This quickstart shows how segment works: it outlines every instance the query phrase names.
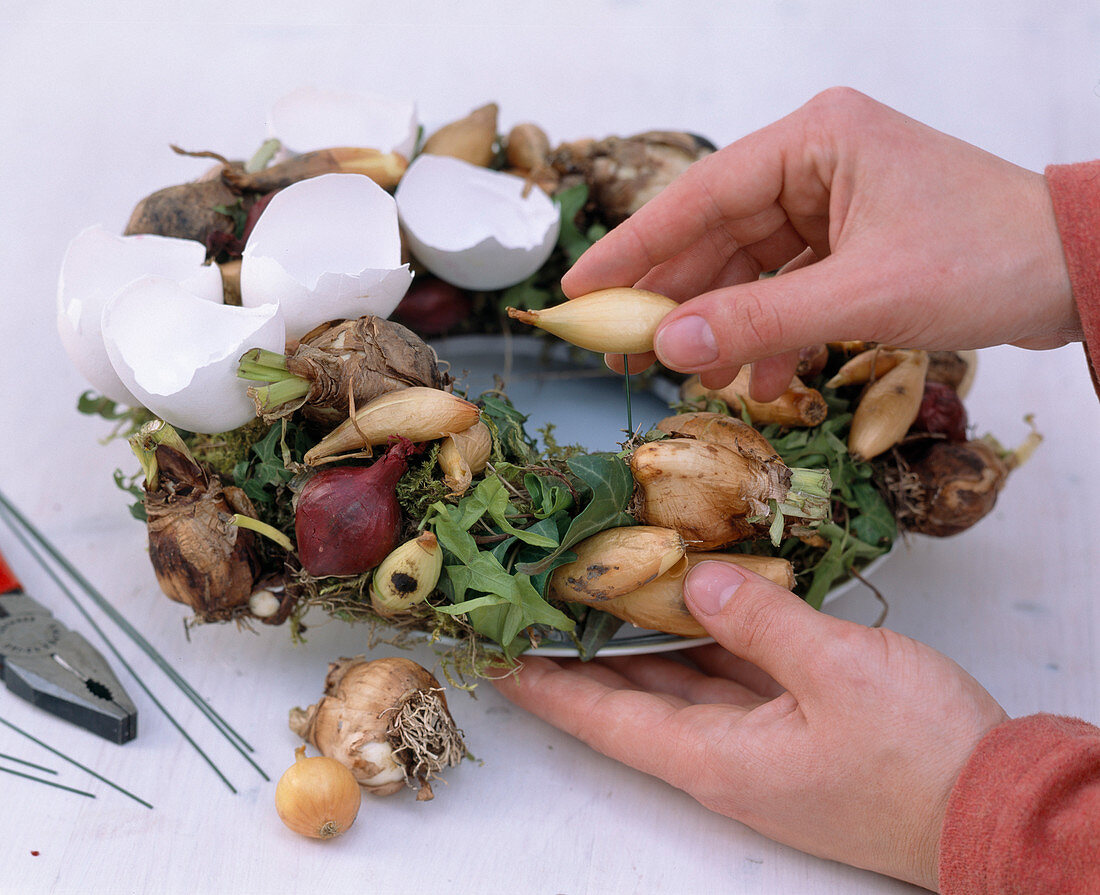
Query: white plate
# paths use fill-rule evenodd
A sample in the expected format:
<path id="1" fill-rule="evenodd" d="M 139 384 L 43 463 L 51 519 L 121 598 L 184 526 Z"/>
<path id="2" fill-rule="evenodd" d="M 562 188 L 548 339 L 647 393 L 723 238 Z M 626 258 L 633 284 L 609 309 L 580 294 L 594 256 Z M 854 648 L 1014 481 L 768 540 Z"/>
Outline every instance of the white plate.
<path id="1" fill-rule="evenodd" d="M 628 433 L 623 377 L 608 370 L 599 355 L 574 349 L 560 341 L 530 336 L 476 336 L 444 338 L 432 343 L 442 361 L 448 363 L 457 388 L 466 389 L 471 400 L 496 387 L 495 378 L 499 377 L 510 400 L 520 412 L 528 415 L 527 431 L 533 435 L 548 424 L 554 424 L 553 436 L 559 444 L 580 444 L 592 451 L 617 451 Z M 625 625 L 599 651 L 600 655 L 635 655 L 678 650 L 714 642 L 710 637 L 687 638 Z M 643 390 L 636 376 L 631 394 L 631 420 L 634 430 L 644 432 L 670 413 L 670 404 L 678 398 L 678 387 L 668 379 L 652 377 Z M 563 633 L 560 640 L 527 650 L 524 655 L 576 657 L 579 653 Z M 827 593 L 823 603 L 829 603 L 862 583 L 853 577 Z M 864 575 L 872 574 L 889 555 L 880 556 L 860 571 Z M 442 643 L 458 645 L 445 637 Z"/>

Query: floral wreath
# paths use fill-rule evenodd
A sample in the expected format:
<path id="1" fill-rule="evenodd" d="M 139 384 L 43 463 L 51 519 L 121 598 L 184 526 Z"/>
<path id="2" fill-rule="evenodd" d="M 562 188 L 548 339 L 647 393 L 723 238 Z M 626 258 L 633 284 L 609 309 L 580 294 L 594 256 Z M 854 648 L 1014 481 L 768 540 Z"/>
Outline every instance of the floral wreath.
<path id="1" fill-rule="evenodd" d="M 277 103 L 268 121 L 273 135 L 247 163 L 204 152 L 216 165 L 197 180 L 159 191 L 139 202 L 122 237 L 92 227 L 72 241 L 61 272 L 59 326 L 66 349 L 94 388 L 80 397 L 79 410 L 112 419 L 141 461 L 140 473 L 115 472 L 115 482 L 138 498 L 131 511 L 147 525 L 151 561 L 163 593 L 193 610 L 193 622 L 288 623 L 299 638 L 311 607 L 395 642 L 430 637 L 459 671 L 476 673 L 535 647 L 562 643 L 590 659 L 628 624 L 682 639 L 706 635 L 683 603 L 685 571 L 703 559 L 738 563 L 795 591 L 815 608 L 838 585 L 887 552 L 905 531 L 944 537 L 961 531 L 989 512 L 1008 474 L 1038 441 L 1007 452 L 991 438 L 970 438 L 963 400 L 974 372 L 974 355 L 850 342 L 807 347 L 787 393 L 765 404 L 749 397 L 746 370 L 722 390 L 667 371 L 632 377 L 639 386 L 659 375 L 680 389 L 666 419 L 625 434 L 618 452 L 559 445 L 548 426 L 537 440 L 504 388 L 470 395 L 429 343 L 440 335 L 536 330 L 590 351 L 630 354 L 649 350 L 656 325 L 675 302 L 639 289 L 611 289 L 566 302 L 557 283 L 581 252 L 714 146 L 695 134 L 661 131 L 552 145 L 539 126 L 524 123 L 501 135 L 493 103 L 424 137 L 411 106 L 304 90 Z M 311 150 L 301 120 L 327 108 L 337 122 L 370 120 L 375 132 Z"/>

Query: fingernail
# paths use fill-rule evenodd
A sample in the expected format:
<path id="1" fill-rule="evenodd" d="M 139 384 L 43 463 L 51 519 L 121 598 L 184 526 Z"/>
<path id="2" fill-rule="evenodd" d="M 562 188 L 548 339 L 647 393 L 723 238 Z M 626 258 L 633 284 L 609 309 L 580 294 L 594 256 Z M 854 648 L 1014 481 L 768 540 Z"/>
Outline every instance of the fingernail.
<path id="1" fill-rule="evenodd" d="M 689 572 L 685 580 L 683 590 L 685 599 L 689 606 L 706 615 L 715 615 L 725 606 L 746 578 L 741 568 L 732 563 L 716 561 L 706 561 L 700 563 Z"/>
<path id="2" fill-rule="evenodd" d="M 670 368 L 682 370 L 694 369 L 712 363 L 718 359 L 718 345 L 712 330 L 705 318 L 695 315 L 688 315 L 675 320 L 664 326 L 658 332 L 655 341 L 655 352 L 663 363 Z"/>

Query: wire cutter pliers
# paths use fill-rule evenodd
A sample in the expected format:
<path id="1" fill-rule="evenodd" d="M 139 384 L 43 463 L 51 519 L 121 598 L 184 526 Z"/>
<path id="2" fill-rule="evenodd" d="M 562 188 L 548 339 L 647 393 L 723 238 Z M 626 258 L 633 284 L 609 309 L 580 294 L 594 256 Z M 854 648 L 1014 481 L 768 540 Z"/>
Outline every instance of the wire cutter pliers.
<path id="1" fill-rule="evenodd" d="M 121 744 L 133 739 L 137 732 L 137 709 L 100 653 L 81 635 L 64 627 L 45 607 L 24 593 L 18 581 L 0 555 L 0 670 L 4 683 L 10 691 L 58 716 L 105 738 Z"/>

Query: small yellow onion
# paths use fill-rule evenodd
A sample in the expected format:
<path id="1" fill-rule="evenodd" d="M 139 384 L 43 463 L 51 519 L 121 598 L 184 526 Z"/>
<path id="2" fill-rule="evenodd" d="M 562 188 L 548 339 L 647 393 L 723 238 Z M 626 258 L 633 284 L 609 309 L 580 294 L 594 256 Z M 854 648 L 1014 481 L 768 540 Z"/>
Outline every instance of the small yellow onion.
<path id="1" fill-rule="evenodd" d="M 656 293 L 634 288 L 621 287 L 600 290 L 541 310 L 507 309 L 509 317 L 542 329 L 572 344 L 588 350 L 619 354 L 638 354 L 651 351 L 657 327 L 667 314 L 679 305 L 672 299 Z"/>
<path id="2" fill-rule="evenodd" d="M 313 465 L 333 459 L 338 455 L 387 443 L 393 437 L 403 437 L 415 442 L 435 440 L 469 428 L 480 420 L 480 412 L 477 406 L 453 394 L 435 388 L 415 386 L 383 394 L 358 409 L 354 416 L 344 421 L 304 455 L 306 465 Z"/>
<path id="3" fill-rule="evenodd" d="M 337 760 L 321 756 L 306 758 L 304 745 L 295 750 L 296 761 L 282 776 L 276 786 L 275 801 L 278 814 L 286 826 L 298 834 L 317 839 L 330 839 L 346 831 L 355 820 L 361 803 L 361 790 L 352 772 Z"/>

